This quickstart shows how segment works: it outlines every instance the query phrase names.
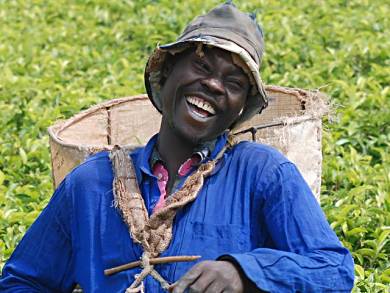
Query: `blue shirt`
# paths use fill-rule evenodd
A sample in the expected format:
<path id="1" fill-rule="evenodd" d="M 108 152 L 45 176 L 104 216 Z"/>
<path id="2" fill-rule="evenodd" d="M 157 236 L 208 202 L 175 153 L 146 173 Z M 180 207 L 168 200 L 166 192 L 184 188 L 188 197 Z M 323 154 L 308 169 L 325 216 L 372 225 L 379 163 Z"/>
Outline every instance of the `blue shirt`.
<path id="1" fill-rule="evenodd" d="M 202 255 L 201 260 L 227 258 L 239 265 L 247 278 L 264 291 L 277 292 L 349 292 L 353 286 L 353 260 L 348 250 L 343 247 L 327 222 L 321 209 L 308 186 L 295 166 L 277 151 L 267 146 L 243 141 L 226 153 L 211 175 L 207 179 L 196 200 L 179 211 L 175 217 L 172 240 L 168 248 L 161 256 L 180 255 Z M 124 271 L 111 276 L 104 276 L 103 270 L 140 259 L 142 248 L 133 242 L 118 210 L 114 207 L 112 187 L 113 179 L 112 167 L 107 151 L 93 156 L 72 171 L 56 190 L 49 204 L 30 228 L 4 267 L 0 287 L 0 292 L 70 292 L 77 282 L 87 292 L 123 292 L 133 281 L 134 275 L 140 272 L 139 268 Z M 152 174 L 148 161 L 156 141 L 155 135 L 144 148 L 137 149 L 131 155 L 147 209 L 151 212 L 159 197 L 157 178 Z M 169 283 L 176 281 L 193 266 L 192 263 L 173 263 L 154 266 Z M 158 282 L 149 275 L 144 282 L 146 292 L 163 292 Z M 226 136 L 220 136 L 210 158 L 215 157 L 226 141 Z"/>

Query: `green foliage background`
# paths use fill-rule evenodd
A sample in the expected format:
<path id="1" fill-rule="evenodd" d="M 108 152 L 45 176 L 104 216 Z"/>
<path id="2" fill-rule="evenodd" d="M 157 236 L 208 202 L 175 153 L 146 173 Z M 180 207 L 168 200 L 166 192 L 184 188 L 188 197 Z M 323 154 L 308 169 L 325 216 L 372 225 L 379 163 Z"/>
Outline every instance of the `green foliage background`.
<path id="1" fill-rule="evenodd" d="M 47 127 L 58 119 L 66 118 L 93 104 L 109 99 L 144 92 L 143 79 L 143 68 L 149 54 L 158 42 L 164 43 L 173 40 L 190 19 L 216 5 L 220 1 L 182 0 L 93 1 L 71 0 L 42 1 L 38 0 L 0 0 L 0 269 L 24 233 L 47 203 L 52 193 Z M 353 253 L 356 265 L 356 281 L 355 292 L 389 292 L 390 276 L 390 164 L 390 93 L 390 35 L 389 22 L 390 8 L 386 1 L 343 0 L 273 1 L 237 1 L 237 6 L 247 11 L 258 10 L 258 20 L 264 27 L 267 45 L 262 74 L 265 83 L 313 89 L 320 88 L 331 96 L 334 107 L 333 122 L 327 120 L 324 138 L 324 159 L 322 205 L 332 226 L 342 241 Z"/>

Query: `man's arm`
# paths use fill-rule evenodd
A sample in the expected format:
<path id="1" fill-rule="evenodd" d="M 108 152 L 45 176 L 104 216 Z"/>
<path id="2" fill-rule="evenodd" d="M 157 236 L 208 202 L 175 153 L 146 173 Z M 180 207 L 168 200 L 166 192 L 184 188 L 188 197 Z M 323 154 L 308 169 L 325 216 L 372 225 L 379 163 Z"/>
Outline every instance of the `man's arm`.
<path id="1" fill-rule="evenodd" d="M 73 263 L 70 233 L 70 219 L 72 211 L 70 201 L 66 196 L 65 181 L 57 189 L 48 205 L 29 229 L 21 241 L 4 267 L 0 282 L 0 292 L 70 292 L 73 286 Z"/>
<path id="2" fill-rule="evenodd" d="M 249 284 L 255 284 L 259 290 L 270 292 L 349 292 L 353 286 L 353 260 L 348 250 L 343 247 L 335 234 L 330 227 L 321 209 L 306 183 L 294 165 L 290 163 L 283 163 L 271 175 L 259 181 L 257 192 L 265 195 L 265 201 L 262 211 L 263 219 L 272 238 L 272 248 L 258 248 L 246 253 L 220 256 L 219 260 L 229 261 L 238 266 L 236 270 L 236 276 L 241 269 L 245 276 L 243 280 L 250 281 Z M 224 278 L 220 278 L 221 268 L 212 282 L 208 280 L 209 272 L 214 270 L 219 261 L 201 265 L 201 271 L 197 265 L 187 273 L 178 283 L 174 292 L 179 293 L 192 286 L 196 288 L 203 287 L 207 288 L 206 283 L 211 284 L 215 282 L 221 284 L 228 284 Z M 230 292 L 242 292 L 239 290 Z"/>

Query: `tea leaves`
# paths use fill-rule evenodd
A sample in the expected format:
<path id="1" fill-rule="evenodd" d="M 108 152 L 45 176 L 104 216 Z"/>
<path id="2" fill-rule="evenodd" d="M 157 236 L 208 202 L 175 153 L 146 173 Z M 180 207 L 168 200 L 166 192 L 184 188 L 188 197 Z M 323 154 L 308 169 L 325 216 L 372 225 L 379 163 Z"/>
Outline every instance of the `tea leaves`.
<path id="1" fill-rule="evenodd" d="M 27 229 L 47 203 L 53 191 L 50 170 L 50 157 L 46 130 L 55 120 L 67 118 L 85 108 L 105 100 L 144 92 L 143 73 L 145 62 L 157 43 L 172 42 L 188 21 L 219 3 L 219 1 L 117 0 L 69 0 L 46 1 L 40 0 L 0 0 L 0 252 L 0 269 Z M 355 292 L 389 292 L 390 276 L 390 86 L 390 6 L 386 1 L 342 0 L 279 1 L 249 0 L 236 3 L 245 11 L 258 11 L 258 20 L 265 30 L 266 52 L 261 71 L 265 83 L 312 89 L 320 88 L 332 98 L 333 112 L 326 121 L 323 145 L 324 159 L 321 203 L 329 221 L 343 243 L 353 252 L 356 273 Z"/>

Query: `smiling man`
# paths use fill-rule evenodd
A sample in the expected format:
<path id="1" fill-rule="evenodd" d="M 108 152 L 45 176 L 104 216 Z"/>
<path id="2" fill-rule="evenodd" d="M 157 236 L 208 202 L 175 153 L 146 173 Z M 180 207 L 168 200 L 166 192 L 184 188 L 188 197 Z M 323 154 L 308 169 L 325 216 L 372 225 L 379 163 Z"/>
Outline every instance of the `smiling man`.
<path id="1" fill-rule="evenodd" d="M 267 146 L 248 142 L 236 144 L 229 138 L 230 131 L 266 107 L 267 99 L 259 73 L 263 50 L 263 34 L 253 17 L 241 12 L 232 4 L 226 3 L 193 21 L 175 43 L 158 47 L 149 59 L 145 72 L 145 84 L 152 103 L 162 114 L 161 130 L 145 146 L 129 154 L 120 149 L 95 155 L 70 173 L 56 191 L 48 206 L 29 230 L 4 268 L 0 286 L 1 292 L 69 292 L 78 282 L 85 292 L 158 292 L 168 290 L 176 292 L 349 292 L 353 285 L 353 263 L 350 253 L 341 244 L 329 226 L 317 202 L 296 167 L 277 151 Z M 131 262 L 136 262 L 126 268 L 107 270 Z"/>
<path id="2" fill-rule="evenodd" d="M 161 109 L 163 116 L 157 144 L 157 148 L 165 162 L 169 174 L 177 174 L 180 164 L 190 157 L 196 148 L 203 144 L 212 142 L 226 130 L 227 126 L 233 125 L 244 109 L 250 87 L 249 78 L 241 68 L 233 63 L 231 53 L 221 49 L 213 47 L 206 48 L 199 53 L 195 52 L 203 44 L 198 42 L 197 47 L 189 48 L 178 56 L 164 67 L 164 83 L 161 91 L 162 103 Z M 170 191 L 176 176 L 170 176 L 168 191 Z"/>

